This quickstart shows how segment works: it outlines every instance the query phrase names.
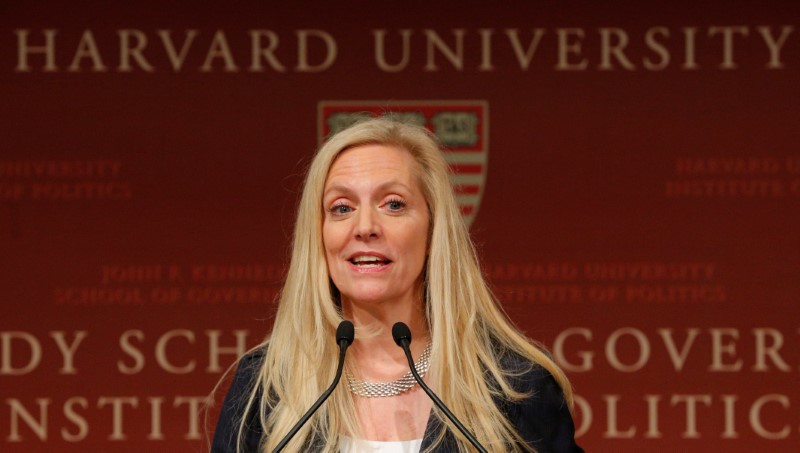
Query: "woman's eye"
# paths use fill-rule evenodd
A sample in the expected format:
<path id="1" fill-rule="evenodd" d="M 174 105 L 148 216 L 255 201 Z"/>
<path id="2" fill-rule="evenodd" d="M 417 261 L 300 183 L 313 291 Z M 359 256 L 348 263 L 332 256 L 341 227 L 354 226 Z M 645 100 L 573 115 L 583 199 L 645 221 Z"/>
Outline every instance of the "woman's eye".
<path id="1" fill-rule="evenodd" d="M 330 212 L 335 215 L 344 215 L 349 213 L 353 210 L 352 209 L 351 207 L 344 204 L 337 204 L 330 208 Z"/>
<path id="2" fill-rule="evenodd" d="M 400 200 L 391 200 L 386 203 L 387 208 L 391 211 L 399 211 L 403 209 L 406 205 L 406 203 Z"/>

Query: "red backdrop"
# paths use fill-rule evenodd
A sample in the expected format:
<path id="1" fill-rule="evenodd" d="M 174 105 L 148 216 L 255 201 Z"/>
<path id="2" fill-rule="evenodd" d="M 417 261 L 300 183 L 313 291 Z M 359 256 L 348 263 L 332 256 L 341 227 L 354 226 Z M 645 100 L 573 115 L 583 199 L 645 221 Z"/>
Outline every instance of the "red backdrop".
<path id="1" fill-rule="evenodd" d="M 325 106 L 355 104 L 388 112 L 400 104 L 463 148 L 459 185 L 486 272 L 507 311 L 523 330 L 549 346 L 574 383 L 579 442 L 591 451 L 796 451 L 800 434 L 800 325 L 800 169 L 799 132 L 800 6 L 796 1 L 683 3 L 514 1 L 473 6 L 438 3 L 312 2 L 274 4 L 253 1 L 202 7 L 155 2 L 127 5 L 5 1 L 0 13 L 0 150 L 0 451 L 203 451 L 201 402 L 239 351 L 257 343 L 270 329 L 274 295 L 280 285 L 302 173 L 326 125 Z M 476 107 L 474 120 L 433 121 L 433 112 L 457 112 L 459 103 Z M 473 158 L 468 138 L 473 132 L 483 149 Z"/>

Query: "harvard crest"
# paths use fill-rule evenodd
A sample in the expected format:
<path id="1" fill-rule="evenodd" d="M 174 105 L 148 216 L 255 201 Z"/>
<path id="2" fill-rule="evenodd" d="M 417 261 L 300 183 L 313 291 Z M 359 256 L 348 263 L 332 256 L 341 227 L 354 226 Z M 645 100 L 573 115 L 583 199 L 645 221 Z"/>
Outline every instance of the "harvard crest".
<path id="1" fill-rule="evenodd" d="M 321 101 L 318 105 L 318 138 L 319 144 L 331 134 L 347 127 L 364 117 L 390 115 L 403 121 L 426 127 L 436 135 L 443 146 L 446 159 L 451 169 L 450 179 L 465 222 L 470 226 L 477 214 L 485 188 L 488 158 L 488 105 L 486 101 L 413 101 L 391 102 L 365 101 Z"/>

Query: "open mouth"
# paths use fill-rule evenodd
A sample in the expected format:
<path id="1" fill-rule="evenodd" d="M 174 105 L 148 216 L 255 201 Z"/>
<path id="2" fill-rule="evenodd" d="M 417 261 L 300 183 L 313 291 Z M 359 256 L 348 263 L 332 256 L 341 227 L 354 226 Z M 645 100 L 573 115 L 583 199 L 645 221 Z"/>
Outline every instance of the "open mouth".
<path id="1" fill-rule="evenodd" d="M 364 255 L 350 258 L 348 261 L 359 268 L 366 269 L 372 268 L 376 268 L 387 265 L 391 263 L 391 261 L 382 257 L 375 256 L 369 255 Z"/>

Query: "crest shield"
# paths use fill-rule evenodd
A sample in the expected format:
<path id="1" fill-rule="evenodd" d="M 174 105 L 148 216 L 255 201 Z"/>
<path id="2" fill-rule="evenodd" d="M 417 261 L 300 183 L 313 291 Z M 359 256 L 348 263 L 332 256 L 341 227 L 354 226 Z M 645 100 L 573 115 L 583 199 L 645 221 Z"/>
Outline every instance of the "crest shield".
<path id="1" fill-rule="evenodd" d="M 464 100 L 462 101 L 409 101 L 391 102 L 369 101 L 320 101 L 318 105 L 318 140 L 320 144 L 330 135 L 351 125 L 362 118 L 389 115 L 400 120 L 425 127 L 434 133 L 442 144 L 445 157 L 451 169 L 450 180 L 463 217 L 468 227 L 472 224 L 478 212 L 485 189 L 488 160 L 488 102 L 478 100 Z"/>

